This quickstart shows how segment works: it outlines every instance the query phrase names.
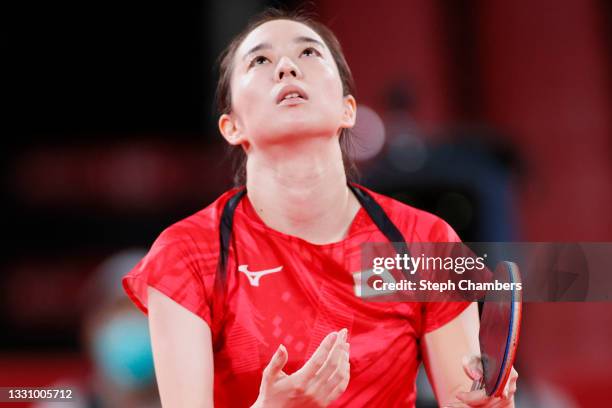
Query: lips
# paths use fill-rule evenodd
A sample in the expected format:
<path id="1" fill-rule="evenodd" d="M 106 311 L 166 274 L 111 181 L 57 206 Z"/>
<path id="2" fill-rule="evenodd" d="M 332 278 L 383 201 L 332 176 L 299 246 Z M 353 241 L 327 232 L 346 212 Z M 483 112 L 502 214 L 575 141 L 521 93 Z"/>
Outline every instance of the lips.
<path id="1" fill-rule="evenodd" d="M 293 85 L 284 86 L 278 93 L 276 100 L 277 104 L 283 103 L 294 102 L 299 102 L 307 100 L 308 98 L 307 94 L 300 87 Z"/>

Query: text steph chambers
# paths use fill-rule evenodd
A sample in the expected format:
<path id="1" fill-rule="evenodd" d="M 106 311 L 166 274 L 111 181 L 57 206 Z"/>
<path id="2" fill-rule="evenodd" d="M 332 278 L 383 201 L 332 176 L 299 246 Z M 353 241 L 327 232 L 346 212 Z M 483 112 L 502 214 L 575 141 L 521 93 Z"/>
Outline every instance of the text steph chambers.
<path id="1" fill-rule="evenodd" d="M 374 290 L 387 291 L 437 291 L 441 292 L 458 290 L 469 291 L 499 291 L 522 290 L 522 283 L 518 282 L 509 283 L 507 282 L 502 283 L 496 280 L 492 282 L 474 282 L 465 279 L 457 282 L 457 283 L 450 280 L 446 282 L 433 282 L 426 280 L 421 280 L 417 282 L 407 280 L 403 280 L 391 282 L 386 282 L 382 280 L 374 280 L 372 286 Z"/>

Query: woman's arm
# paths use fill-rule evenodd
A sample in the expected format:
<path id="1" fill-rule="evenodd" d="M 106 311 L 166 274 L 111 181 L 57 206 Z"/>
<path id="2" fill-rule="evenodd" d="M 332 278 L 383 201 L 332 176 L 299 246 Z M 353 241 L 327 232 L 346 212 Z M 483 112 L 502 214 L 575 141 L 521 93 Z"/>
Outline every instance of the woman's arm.
<path id="1" fill-rule="evenodd" d="M 149 322 L 156 376 L 162 404 L 165 407 L 213 407 L 213 385 L 214 371 L 211 332 L 207 323 L 197 316 L 154 288 L 148 286 L 148 310 Z"/>
<path id="2" fill-rule="evenodd" d="M 488 397 L 483 390 L 470 391 L 472 382 L 482 376 L 482 367 L 480 362 L 479 337 L 479 323 L 477 303 L 473 303 L 449 323 L 425 335 L 422 345 L 422 352 L 426 369 L 437 399 L 440 406 L 459 407 L 470 407 L 474 406 L 504 408 L 514 407 L 514 401 L 513 396 L 516 390 L 517 373 L 513 368 L 506 386 L 503 397 Z"/>
<path id="3" fill-rule="evenodd" d="M 162 405 L 169 408 L 183 407 L 192 408 L 213 407 L 213 393 L 214 365 L 210 327 L 207 323 L 156 289 L 148 286 L 148 308 L 150 332 L 156 374 Z M 281 345 L 263 373 L 261 390 L 255 406 L 260 407 L 321 407 L 326 406 L 341 396 L 348 385 L 350 375 L 349 346 L 347 342 L 347 331 L 344 329 L 339 332 L 332 332 L 325 338 L 311 357 L 300 370 L 291 375 L 286 375 L 282 370 L 288 359 L 287 350 Z"/>
<path id="4" fill-rule="evenodd" d="M 443 406 L 457 401 L 456 394 L 461 391 L 469 391 L 473 382 L 465 373 L 463 367 L 463 358 L 480 354 L 478 337 L 479 323 L 477 303 L 473 303 L 452 321 L 437 329 L 425 334 L 422 344 L 422 353 L 426 370 L 439 404 Z"/>

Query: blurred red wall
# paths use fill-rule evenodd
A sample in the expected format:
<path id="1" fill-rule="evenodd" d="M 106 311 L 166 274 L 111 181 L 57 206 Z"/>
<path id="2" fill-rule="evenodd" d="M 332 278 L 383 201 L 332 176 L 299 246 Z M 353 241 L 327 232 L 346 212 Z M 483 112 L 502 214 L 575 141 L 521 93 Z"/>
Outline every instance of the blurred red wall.
<path id="1" fill-rule="evenodd" d="M 536 2 L 520 1 L 480 1 L 469 4 L 476 17 L 477 60 L 480 76 L 473 88 L 481 90 L 481 120 L 498 128 L 516 148 L 526 166 L 527 178 L 516 188 L 520 218 L 521 239 L 525 241 L 612 241 L 612 101 L 609 48 L 605 41 L 605 23 L 600 1 L 546 0 Z M 416 84 L 420 103 L 414 116 L 428 130 L 436 130 L 434 125 L 459 121 L 457 102 L 451 100 L 449 57 L 443 43 L 447 28 L 443 24 L 441 3 L 424 0 L 386 1 L 383 7 L 374 7 L 366 0 L 322 2 L 322 15 L 340 39 L 356 79 L 358 101 L 380 109 L 382 88 L 391 80 L 404 76 Z M 518 366 L 527 380 L 539 378 L 556 383 L 579 399 L 581 405 L 591 406 L 608 399 L 612 361 L 612 307 L 610 303 L 573 304 L 526 304 Z"/>

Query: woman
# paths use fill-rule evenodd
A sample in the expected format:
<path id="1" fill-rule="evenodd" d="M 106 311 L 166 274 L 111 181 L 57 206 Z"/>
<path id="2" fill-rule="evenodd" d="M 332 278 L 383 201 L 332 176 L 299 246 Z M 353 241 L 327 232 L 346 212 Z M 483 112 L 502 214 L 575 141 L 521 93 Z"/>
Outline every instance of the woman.
<path id="1" fill-rule="evenodd" d="M 244 160 L 237 177 L 247 187 L 229 190 L 207 208 L 169 227 L 159 236 L 147 256 L 123 279 L 124 287 L 132 299 L 149 317 L 156 372 L 163 405 L 172 407 L 245 406 L 267 407 L 352 406 L 382 407 L 415 405 L 415 376 L 422 355 L 441 406 L 513 406 L 516 374 L 509 385 L 506 399 L 487 399 L 482 391 L 467 392 L 478 371 L 477 359 L 462 361 L 465 356 L 478 354 L 478 315 L 474 303 L 373 303 L 355 296 L 353 274 L 360 272 L 360 244 L 389 241 L 389 234 L 374 221 L 373 211 L 388 219 L 407 242 L 459 241 L 453 230 L 441 219 L 347 182 L 348 163 L 345 153 L 346 132 L 355 124 L 356 107 L 351 74 L 335 36 L 323 26 L 302 15 L 271 11 L 256 19 L 228 47 L 221 60 L 218 96 L 220 111 L 219 128 L 226 141 L 242 151 Z"/>

